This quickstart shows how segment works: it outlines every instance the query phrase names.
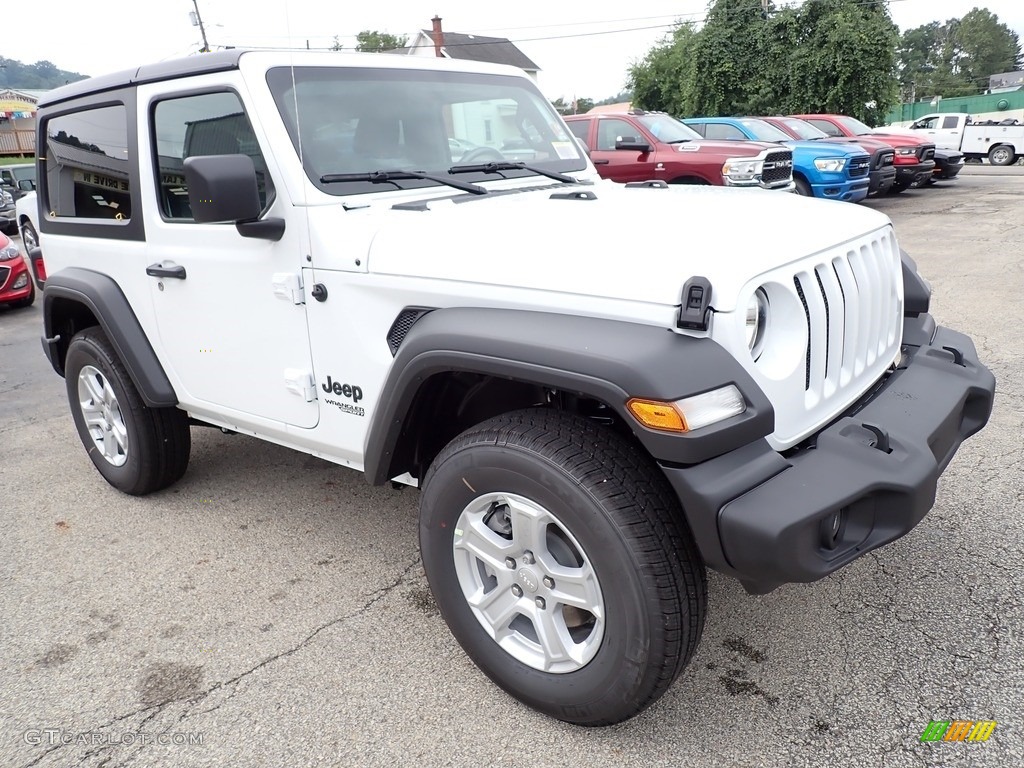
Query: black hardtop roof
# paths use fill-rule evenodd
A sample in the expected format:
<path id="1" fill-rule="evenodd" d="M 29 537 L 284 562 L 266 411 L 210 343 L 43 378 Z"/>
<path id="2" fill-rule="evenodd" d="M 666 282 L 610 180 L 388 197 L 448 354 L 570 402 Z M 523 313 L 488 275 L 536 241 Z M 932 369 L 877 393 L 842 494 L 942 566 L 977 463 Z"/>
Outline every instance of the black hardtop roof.
<path id="1" fill-rule="evenodd" d="M 240 58 L 246 51 L 242 49 L 228 49 L 145 65 L 132 69 L 91 78 L 66 85 L 48 92 L 40 98 L 38 106 L 42 108 L 72 99 L 139 84 L 179 78 L 180 77 L 229 70 L 238 68 Z"/>

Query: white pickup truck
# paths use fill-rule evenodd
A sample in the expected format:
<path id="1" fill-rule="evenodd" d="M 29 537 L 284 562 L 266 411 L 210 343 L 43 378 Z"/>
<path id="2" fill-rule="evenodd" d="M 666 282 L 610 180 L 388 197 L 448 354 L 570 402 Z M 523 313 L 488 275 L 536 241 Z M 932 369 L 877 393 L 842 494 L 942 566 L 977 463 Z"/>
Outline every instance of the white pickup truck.
<path id="1" fill-rule="evenodd" d="M 972 121 L 971 115 L 964 113 L 937 113 L 923 116 L 908 126 L 902 127 L 891 126 L 886 128 L 886 132 L 903 132 L 913 134 L 926 134 L 935 144 L 938 149 L 962 150 L 966 160 L 987 158 L 994 165 L 1011 166 L 1020 156 L 1024 156 L 1024 124 L 1016 120 L 992 121 Z"/>

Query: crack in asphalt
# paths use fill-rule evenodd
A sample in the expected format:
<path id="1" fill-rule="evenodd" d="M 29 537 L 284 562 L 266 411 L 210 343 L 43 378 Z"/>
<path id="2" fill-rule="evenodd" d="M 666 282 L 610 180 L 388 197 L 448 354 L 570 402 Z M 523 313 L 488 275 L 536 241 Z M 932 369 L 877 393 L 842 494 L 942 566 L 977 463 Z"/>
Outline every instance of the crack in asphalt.
<path id="1" fill-rule="evenodd" d="M 412 561 L 407 564 L 394 580 L 372 592 L 359 608 L 318 626 L 296 645 L 264 659 L 248 669 L 227 680 L 216 682 L 203 692 L 185 697 L 173 698 L 113 717 L 109 721 L 82 732 L 93 733 L 109 729 L 118 724 L 144 714 L 143 719 L 130 730 L 138 735 L 171 705 L 179 701 L 184 705 L 176 720 L 163 729 L 159 734 L 167 734 L 177 725 L 192 717 L 216 711 L 237 695 L 237 684 L 264 668 L 304 650 L 324 631 L 360 617 L 389 595 L 406 581 L 410 574 L 421 562 L 418 554 Z M 102 768 L 116 758 L 111 753 L 123 744 L 106 744 L 86 751 L 78 763 L 83 766 L 88 760 L 103 757 L 96 768 Z M 213 706 L 200 712 L 191 712 L 192 708 L 216 692 L 228 689 L 232 689 L 227 697 Z M 47 749 L 31 761 L 24 764 L 23 768 L 33 768 L 53 753 L 75 744 L 56 744 Z M 118 766 L 128 766 L 150 745 L 140 741 L 134 751 L 124 757 Z"/>

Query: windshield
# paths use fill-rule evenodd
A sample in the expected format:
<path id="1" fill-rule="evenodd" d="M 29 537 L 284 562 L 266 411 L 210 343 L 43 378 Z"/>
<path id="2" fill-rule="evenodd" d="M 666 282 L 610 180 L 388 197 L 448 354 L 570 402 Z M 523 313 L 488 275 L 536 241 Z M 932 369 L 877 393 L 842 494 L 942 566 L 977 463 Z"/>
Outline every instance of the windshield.
<path id="1" fill-rule="evenodd" d="M 658 141 L 665 143 L 679 143 L 703 138 L 697 132 L 668 115 L 660 114 L 654 115 L 641 115 L 636 118 Z"/>
<path id="2" fill-rule="evenodd" d="M 762 120 L 747 118 L 739 121 L 742 125 L 746 127 L 756 140 L 767 142 L 781 142 L 792 141 L 791 137 L 787 135 L 781 130 Z"/>
<path id="3" fill-rule="evenodd" d="M 380 187 L 365 178 L 324 183 L 324 176 L 371 174 L 377 171 L 414 171 L 441 178 L 453 167 L 506 162 L 521 163 L 551 172 L 583 171 L 586 159 L 558 115 L 531 82 L 521 77 L 457 72 L 337 67 L 282 67 L 269 70 L 267 80 L 310 181 L 331 195 L 347 195 L 379 191 Z M 438 186 L 438 178 L 399 179 L 396 185 L 405 188 Z M 496 178 L 482 170 L 459 176 L 460 182 L 481 182 Z M 501 172 L 508 177 L 536 175 L 526 167 Z"/>
<path id="4" fill-rule="evenodd" d="M 827 134 L 811 124 L 803 120 L 796 118 L 779 118 L 779 122 L 783 123 L 786 127 L 798 136 L 801 140 L 814 140 L 828 138 Z"/>
<path id="5" fill-rule="evenodd" d="M 836 120 L 848 129 L 851 134 L 858 135 L 872 134 L 873 132 L 871 128 L 857 119 L 850 117 L 841 117 Z"/>

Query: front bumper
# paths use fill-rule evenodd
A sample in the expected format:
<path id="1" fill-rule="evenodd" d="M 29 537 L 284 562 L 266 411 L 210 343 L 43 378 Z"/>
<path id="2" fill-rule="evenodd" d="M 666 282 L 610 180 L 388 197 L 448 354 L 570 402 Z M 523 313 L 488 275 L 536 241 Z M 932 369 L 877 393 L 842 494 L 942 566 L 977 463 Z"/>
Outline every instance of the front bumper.
<path id="1" fill-rule="evenodd" d="M 929 314 L 905 320 L 904 362 L 844 415 L 785 456 L 775 452 L 762 440 L 695 466 L 662 468 L 681 500 L 687 519 L 707 565 L 740 579 L 749 592 L 764 593 L 788 582 L 808 582 L 820 579 L 870 551 L 904 535 L 920 522 L 934 503 L 938 479 L 963 441 L 987 424 L 996 390 L 994 376 L 979 362 L 972 340 L 964 335 L 935 325 Z"/>
<path id="2" fill-rule="evenodd" d="M 873 169 L 870 173 L 870 179 L 869 194 L 876 194 L 883 195 L 888 192 L 895 182 L 896 178 L 896 170 L 894 166 L 890 165 Z"/>
<path id="3" fill-rule="evenodd" d="M 896 185 L 905 188 L 925 180 L 933 173 L 935 166 L 935 160 L 928 160 L 906 164 L 899 164 L 893 165 L 896 169 L 897 173 Z"/>
<path id="4" fill-rule="evenodd" d="M 858 202 L 866 198 L 869 192 L 870 180 L 868 176 L 856 179 L 849 179 L 841 177 L 834 181 L 829 180 L 820 182 L 812 182 L 811 186 L 813 194 L 816 198 L 839 200 L 850 202 Z"/>
<path id="5" fill-rule="evenodd" d="M 955 178 L 964 166 L 963 155 L 959 153 L 951 154 L 944 154 L 937 151 L 935 157 L 935 161 L 936 165 L 933 172 L 933 178 L 938 179 L 951 179 Z"/>

